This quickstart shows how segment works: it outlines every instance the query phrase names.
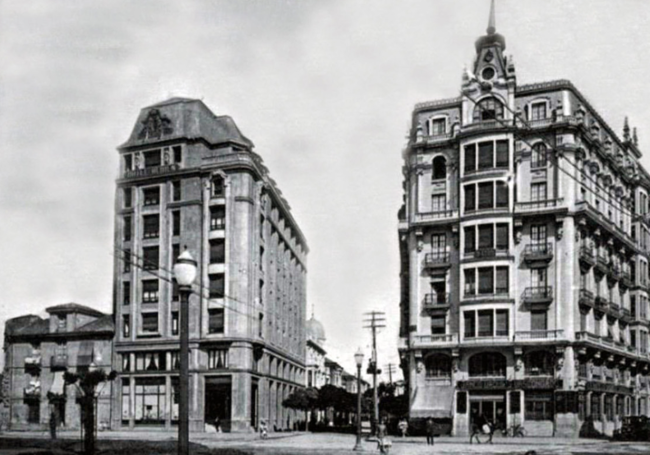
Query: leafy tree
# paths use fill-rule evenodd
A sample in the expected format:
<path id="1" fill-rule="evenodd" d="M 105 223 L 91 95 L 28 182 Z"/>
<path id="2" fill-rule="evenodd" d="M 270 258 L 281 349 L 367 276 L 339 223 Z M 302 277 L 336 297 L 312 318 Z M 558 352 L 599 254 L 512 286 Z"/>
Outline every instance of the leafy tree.
<path id="1" fill-rule="evenodd" d="M 282 403 L 283 406 L 288 408 L 306 412 L 305 413 L 305 431 L 308 431 L 309 420 L 311 411 L 317 407 L 319 395 L 317 390 L 314 388 L 299 388 L 290 394 Z"/>

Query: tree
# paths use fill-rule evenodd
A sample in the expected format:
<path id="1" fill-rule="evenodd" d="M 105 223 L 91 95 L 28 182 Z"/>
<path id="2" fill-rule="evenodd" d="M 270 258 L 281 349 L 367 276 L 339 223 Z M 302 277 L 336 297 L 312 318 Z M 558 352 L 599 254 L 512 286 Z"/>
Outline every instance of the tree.
<path id="1" fill-rule="evenodd" d="M 319 395 L 317 390 L 313 388 L 299 388 L 290 394 L 282 403 L 283 406 L 288 408 L 306 412 L 305 413 L 305 431 L 308 431 L 308 427 L 310 415 L 310 412 L 317 407 Z"/>
<path id="2" fill-rule="evenodd" d="M 94 455 L 95 451 L 95 432 L 94 423 L 95 393 L 98 385 L 103 382 L 114 380 L 117 374 L 114 370 L 108 373 L 102 370 L 90 370 L 73 373 L 65 371 L 64 376 L 65 384 L 76 384 L 78 389 L 81 393 L 78 399 L 81 404 L 84 433 L 84 453 L 87 455 Z"/>

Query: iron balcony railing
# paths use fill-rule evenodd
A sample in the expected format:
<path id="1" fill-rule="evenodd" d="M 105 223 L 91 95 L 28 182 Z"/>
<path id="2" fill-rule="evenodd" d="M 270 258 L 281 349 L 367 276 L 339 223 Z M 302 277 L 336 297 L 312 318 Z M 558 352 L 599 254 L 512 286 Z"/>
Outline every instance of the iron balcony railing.
<path id="1" fill-rule="evenodd" d="M 429 222 L 442 220 L 449 219 L 453 219 L 458 217 L 458 210 L 443 210 L 441 211 L 423 212 L 419 212 L 414 214 L 414 222 Z"/>
<path id="2" fill-rule="evenodd" d="M 562 206 L 564 202 L 564 198 L 558 198 L 554 199 L 549 199 L 532 201 L 518 202 L 514 205 L 517 212 L 530 212 L 539 210 L 544 209 L 549 209 L 558 207 Z"/>
<path id="3" fill-rule="evenodd" d="M 416 346 L 420 346 L 442 344 L 458 344 L 458 334 L 433 334 L 431 335 L 419 335 L 415 336 L 413 343 Z"/>
<path id="4" fill-rule="evenodd" d="M 605 309 L 608 307 L 609 303 L 608 298 L 602 295 L 597 295 L 595 298 L 595 304 L 597 308 L 601 309 Z"/>
<path id="5" fill-rule="evenodd" d="M 450 253 L 443 251 L 438 252 L 427 253 L 425 256 L 424 263 L 425 267 L 433 267 L 446 266 L 450 265 Z"/>
<path id="6" fill-rule="evenodd" d="M 533 243 L 526 246 L 524 250 L 524 260 L 530 261 L 531 260 L 549 259 L 552 258 L 553 252 L 553 245 L 550 243 Z"/>
<path id="7" fill-rule="evenodd" d="M 527 287 L 524 291 L 523 296 L 523 300 L 526 302 L 553 300 L 553 293 L 552 286 L 538 286 L 536 287 Z"/>
<path id="8" fill-rule="evenodd" d="M 431 294 L 426 294 L 423 301 L 423 305 L 424 309 L 433 309 L 443 307 L 449 305 L 450 301 L 450 293 L 429 293 Z"/>
<path id="9" fill-rule="evenodd" d="M 594 305 L 594 296 L 593 292 L 587 289 L 581 288 L 579 294 L 579 299 L 580 303 L 592 306 Z"/>
<path id="10" fill-rule="evenodd" d="M 584 246 L 581 246 L 579 251 L 580 259 L 581 259 L 592 265 L 595 263 L 594 251 L 593 247 L 582 245 Z"/>
<path id="11" fill-rule="evenodd" d="M 520 331 L 515 332 L 515 340 L 537 340 L 558 339 L 563 337 L 563 330 L 559 329 L 560 330 L 542 330 Z"/>

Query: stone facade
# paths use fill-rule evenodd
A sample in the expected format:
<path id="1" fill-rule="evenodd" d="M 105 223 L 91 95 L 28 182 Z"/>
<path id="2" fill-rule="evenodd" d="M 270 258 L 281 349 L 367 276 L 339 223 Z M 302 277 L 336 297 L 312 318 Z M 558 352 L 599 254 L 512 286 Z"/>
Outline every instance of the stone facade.
<path id="1" fill-rule="evenodd" d="M 121 166 L 116 195 L 115 242 L 117 257 L 114 272 L 114 312 L 118 329 L 115 339 L 115 366 L 121 377 L 113 402 L 113 428 L 133 428 L 144 426 L 170 427 L 178 417 L 179 296 L 171 273 L 175 259 L 185 247 L 198 262 L 198 274 L 190 300 L 190 430 L 207 431 L 217 425 L 224 431 L 253 431 L 263 417 L 271 428 L 292 427 L 294 413 L 280 405 L 289 393 L 305 384 L 306 242 L 280 192 L 250 140 L 243 136 L 230 117 L 214 115 L 200 100 L 176 98 L 143 109 L 128 141 L 119 148 Z"/>
<path id="2" fill-rule="evenodd" d="M 460 98 L 417 104 L 413 112 L 411 136 L 404 154 L 404 204 L 398 213 L 401 260 L 401 303 L 400 352 L 410 400 L 411 419 L 432 417 L 445 423 L 455 435 L 469 433 L 473 417 L 482 414 L 500 427 L 523 423 L 529 434 L 575 436 L 592 420 L 596 430 L 611 435 L 625 415 L 650 415 L 650 363 L 648 337 L 648 197 L 650 178 L 639 162 L 641 154 L 627 124 L 620 139 L 568 80 L 518 86 L 512 57 L 504 55 L 505 38 L 496 33 L 493 14 L 487 34 L 477 40 L 474 66 L 463 75 Z"/>
<path id="3" fill-rule="evenodd" d="M 54 411 L 61 428 L 72 429 L 81 427 L 80 408 L 77 402 L 77 391 L 74 385 L 65 386 L 63 376 L 65 371 L 74 372 L 86 371 L 90 368 L 111 369 L 113 324 L 111 316 L 78 304 L 64 304 L 47 308 L 48 318 L 31 315 L 10 319 L 5 323 L 5 354 L 4 387 L 6 395 L 4 402 L 8 415 L 7 428 L 14 430 L 36 429 L 43 430 L 49 427 L 50 417 Z M 110 421 L 110 396 L 114 383 L 106 382 L 98 388 L 97 410 L 96 414 L 98 427 L 108 428 Z"/>

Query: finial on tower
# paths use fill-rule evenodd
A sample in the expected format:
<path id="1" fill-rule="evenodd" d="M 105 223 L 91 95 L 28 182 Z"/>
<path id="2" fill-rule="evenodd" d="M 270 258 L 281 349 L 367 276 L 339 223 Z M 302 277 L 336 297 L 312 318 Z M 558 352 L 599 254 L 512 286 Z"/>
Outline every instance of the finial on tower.
<path id="1" fill-rule="evenodd" d="M 495 10 L 495 0 L 491 0 L 491 7 L 490 12 L 489 21 L 487 29 L 487 34 L 489 35 L 493 35 L 496 31 Z"/>
<path id="2" fill-rule="evenodd" d="M 626 115 L 624 122 L 623 133 L 625 142 L 630 140 L 630 130 L 628 118 Z"/>
<path id="3" fill-rule="evenodd" d="M 637 129 L 635 126 L 633 129 L 633 144 L 636 146 L 638 146 L 638 142 Z"/>

